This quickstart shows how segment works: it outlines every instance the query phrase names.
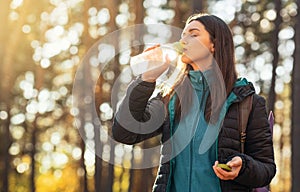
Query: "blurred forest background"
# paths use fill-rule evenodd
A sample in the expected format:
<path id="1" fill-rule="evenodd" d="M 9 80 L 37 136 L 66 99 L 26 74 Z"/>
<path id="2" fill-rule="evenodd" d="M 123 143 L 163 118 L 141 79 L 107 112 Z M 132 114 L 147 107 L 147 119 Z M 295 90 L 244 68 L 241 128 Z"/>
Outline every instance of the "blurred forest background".
<path id="1" fill-rule="evenodd" d="M 300 191 L 300 105 L 297 101 L 300 97 L 300 16 L 299 12 L 300 0 L 154 0 L 0 0 L 0 75 L 1 79 L 0 108 L 0 192 L 94 192 L 130 192 L 150 191 L 156 174 L 157 167 L 141 170 L 129 168 L 134 164 L 146 159 L 158 160 L 158 154 L 153 154 L 153 157 L 144 156 L 141 149 L 153 145 L 157 140 L 150 140 L 134 146 L 112 144 L 99 130 L 90 116 L 72 105 L 72 89 L 76 71 L 87 52 L 94 43 L 113 31 L 137 24 L 162 23 L 183 28 L 184 22 L 190 14 L 201 11 L 218 15 L 226 21 L 233 31 L 238 72 L 253 82 L 257 92 L 268 100 L 268 111 L 274 111 L 275 121 L 273 137 L 277 167 L 277 173 L 271 184 L 272 192 Z M 117 55 L 99 78 L 95 89 L 97 110 L 103 127 L 109 132 L 113 115 L 113 107 L 111 103 L 111 89 L 115 80 L 123 70 L 128 69 L 129 56 L 142 51 L 143 47 L 132 49 L 130 43 L 130 35 L 122 35 L 116 41 L 123 42 L 122 47 L 128 50 Z M 106 159 L 98 157 L 87 148 L 82 138 L 93 143 L 102 143 L 93 147 Z M 105 62 L 96 56 L 91 64 L 98 65 Z M 75 125 L 75 121 L 79 122 L 80 129 L 84 130 L 80 136 L 78 129 Z M 122 167 L 107 163 L 108 161 L 122 163 Z M 91 100 L 87 98 L 82 101 L 82 107 Z M 84 73 L 83 78 L 94 78 Z M 119 90 L 124 93 L 124 87 Z"/>

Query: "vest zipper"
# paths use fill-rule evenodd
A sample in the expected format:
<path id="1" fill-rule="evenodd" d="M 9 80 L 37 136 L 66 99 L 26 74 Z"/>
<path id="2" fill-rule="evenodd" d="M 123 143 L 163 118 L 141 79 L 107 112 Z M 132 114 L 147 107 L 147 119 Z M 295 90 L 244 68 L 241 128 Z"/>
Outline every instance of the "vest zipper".
<path id="1" fill-rule="evenodd" d="M 170 99 L 172 103 L 171 106 L 169 103 L 168 105 L 169 115 L 170 123 L 169 127 L 170 125 L 170 133 L 171 149 L 172 147 L 171 152 L 171 158 L 169 162 L 169 167 L 170 165 L 169 169 L 170 169 L 167 183 L 167 187 L 166 192 L 170 192 L 171 178 L 173 173 L 172 173 L 173 171 L 172 166 L 173 168 L 173 163 L 174 159 L 173 154 L 173 147 L 174 149 L 172 137 L 173 135 L 173 129 L 175 117 L 175 108 L 171 108 L 170 106 L 174 107 L 175 103 L 175 99 L 176 97 L 177 96 L 173 95 L 174 98 L 172 98 L 173 100 Z"/>
<path id="2" fill-rule="evenodd" d="M 190 169 L 189 173 L 190 171 L 189 184 L 189 190 L 187 191 L 191 192 L 191 188 L 192 182 L 191 183 L 192 179 L 192 171 L 193 157 L 193 150 L 192 152 L 193 146 L 193 141 L 190 148 L 191 152 L 190 161 Z"/>

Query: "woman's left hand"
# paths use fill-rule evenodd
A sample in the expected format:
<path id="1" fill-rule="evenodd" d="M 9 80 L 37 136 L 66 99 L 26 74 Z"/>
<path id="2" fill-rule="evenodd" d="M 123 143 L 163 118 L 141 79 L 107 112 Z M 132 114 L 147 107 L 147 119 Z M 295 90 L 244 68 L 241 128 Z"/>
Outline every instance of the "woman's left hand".
<path id="1" fill-rule="evenodd" d="M 241 157 L 237 156 L 235 156 L 232 160 L 226 163 L 228 166 L 232 168 L 232 170 L 230 171 L 223 170 L 223 169 L 217 166 L 218 165 L 218 161 L 216 161 L 213 167 L 213 169 L 216 175 L 222 180 L 234 180 L 238 175 L 241 169 L 242 165 L 242 161 Z"/>

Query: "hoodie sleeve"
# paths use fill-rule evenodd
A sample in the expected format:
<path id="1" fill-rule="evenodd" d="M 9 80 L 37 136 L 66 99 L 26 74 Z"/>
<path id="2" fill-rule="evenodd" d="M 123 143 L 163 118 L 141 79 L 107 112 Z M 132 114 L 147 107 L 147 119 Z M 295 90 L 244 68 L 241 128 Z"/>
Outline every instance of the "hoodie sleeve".
<path id="1" fill-rule="evenodd" d="M 243 159 L 243 165 L 238 177 L 234 180 L 243 185 L 247 186 L 251 188 L 255 188 L 265 186 L 269 184 L 274 176 L 276 172 L 276 166 L 274 162 L 274 155 L 272 137 L 270 126 L 268 121 L 268 117 L 266 111 L 265 99 L 255 94 L 253 102 L 253 108 L 250 114 L 246 133 L 245 152 L 246 153 L 238 155 Z"/>
<path id="2" fill-rule="evenodd" d="M 112 134 L 114 139 L 119 142 L 126 144 L 134 144 L 155 136 L 161 133 L 161 126 L 163 125 L 166 115 L 166 109 L 164 104 L 160 96 L 155 97 L 149 100 L 155 88 L 155 83 L 151 83 L 143 81 L 139 78 L 129 85 L 125 96 L 122 101 L 115 115 L 112 128 Z"/>

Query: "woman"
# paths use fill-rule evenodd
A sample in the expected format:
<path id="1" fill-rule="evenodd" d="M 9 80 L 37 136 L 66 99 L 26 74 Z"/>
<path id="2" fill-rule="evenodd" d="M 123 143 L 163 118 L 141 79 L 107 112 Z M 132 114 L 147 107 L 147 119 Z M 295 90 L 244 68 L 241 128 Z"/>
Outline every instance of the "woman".
<path id="1" fill-rule="evenodd" d="M 276 170 L 274 159 L 272 139 L 265 106 L 265 100 L 255 93 L 253 85 L 246 80 L 237 78 L 234 61 L 234 46 L 231 32 L 226 23 L 216 16 L 204 14 L 198 14 L 190 17 L 187 21 L 180 41 L 183 46 L 183 53 L 180 60 L 184 65 L 183 72 L 169 92 L 160 94 L 154 98 L 150 99 L 155 87 L 156 80 L 169 66 L 168 57 L 165 64 L 153 70 L 146 72 L 130 84 L 126 95 L 116 114 L 112 130 L 113 136 L 117 141 L 127 144 L 134 144 L 155 136 L 162 133 L 161 165 L 152 191 L 161 192 L 169 191 L 173 192 L 200 191 L 245 192 L 257 187 L 268 185 L 275 174 Z M 254 95 L 252 109 L 248 119 L 247 134 L 244 153 L 241 154 L 238 111 L 239 103 L 250 95 Z M 227 171 L 219 167 L 219 163 L 226 164 L 230 167 L 232 171 Z M 129 113 L 133 118 L 127 118 Z M 149 49 L 155 49 L 155 46 Z"/>

